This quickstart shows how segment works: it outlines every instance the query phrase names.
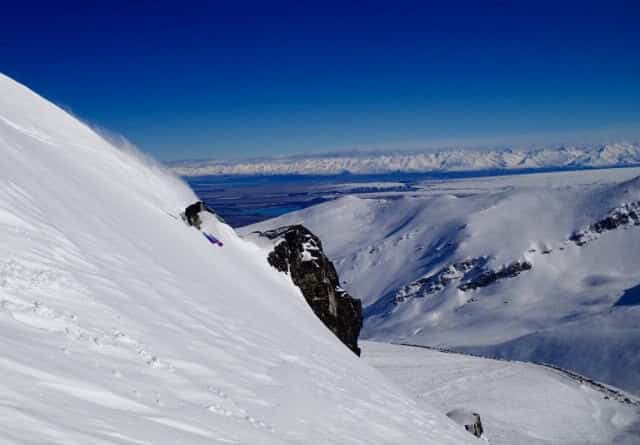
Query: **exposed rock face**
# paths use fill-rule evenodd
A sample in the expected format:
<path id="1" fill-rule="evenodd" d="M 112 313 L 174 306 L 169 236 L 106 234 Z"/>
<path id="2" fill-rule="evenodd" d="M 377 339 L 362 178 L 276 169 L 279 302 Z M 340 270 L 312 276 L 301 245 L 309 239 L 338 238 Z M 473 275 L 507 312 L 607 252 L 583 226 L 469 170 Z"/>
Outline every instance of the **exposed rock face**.
<path id="1" fill-rule="evenodd" d="M 640 201 L 626 203 L 609 211 L 608 215 L 602 219 L 592 224 L 585 229 L 579 231 L 572 234 L 569 239 L 579 246 L 581 246 L 596 239 L 600 233 L 616 229 L 622 227 L 636 225 L 640 225 Z"/>
<path id="2" fill-rule="evenodd" d="M 444 289 L 450 283 L 454 281 L 463 279 L 466 275 L 483 266 L 486 262 L 485 258 L 482 257 L 478 258 L 469 258 L 459 262 L 454 263 L 445 267 L 434 274 L 417 280 L 405 286 L 398 291 L 394 298 L 394 303 L 397 304 L 414 297 L 424 297 L 430 294 L 436 293 Z"/>
<path id="3" fill-rule="evenodd" d="M 447 416 L 463 427 L 469 432 L 480 439 L 484 431 L 480 417 L 478 413 L 473 412 L 462 409 L 457 409 L 451 411 L 447 413 Z"/>
<path id="4" fill-rule="evenodd" d="M 478 257 L 476 258 L 469 258 L 446 266 L 434 274 L 416 280 L 398 290 L 393 297 L 393 303 L 397 305 L 412 298 L 422 298 L 441 291 L 450 284 L 455 282 L 460 283 L 457 288 L 464 292 L 488 286 L 498 280 L 517 277 L 521 272 L 532 269 L 532 264 L 526 261 L 516 261 L 496 270 L 486 269 L 487 257 Z"/>
<path id="5" fill-rule="evenodd" d="M 301 290 L 304 297 L 315 313 L 326 326 L 348 347 L 356 354 L 361 355 L 357 342 L 362 325 L 362 306 L 360 300 L 353 298 L 339 286 L 339 279 L 333 263 L 325 256 L 320 239 L 302 225 L 294 225 L 259 233 L 259 235 L 276 241 L 274 249 L 268 256 L 269 263 L 278 270 L 290 274 L 292 280 Z"/>
<path id="6" fill-rule="evenodd" d="M 485 271 L 473 279 L 460 285 L 459 289 L 463 291 L 471 290 L 487 286 L 499 280 L 506 278 L 512 278 L 518 276 L 521 272 L 531 270 L 532 268 L 532 264 L 526 261 L 517 261 L 506 266 L 496 271 L 492 270 Z"/>

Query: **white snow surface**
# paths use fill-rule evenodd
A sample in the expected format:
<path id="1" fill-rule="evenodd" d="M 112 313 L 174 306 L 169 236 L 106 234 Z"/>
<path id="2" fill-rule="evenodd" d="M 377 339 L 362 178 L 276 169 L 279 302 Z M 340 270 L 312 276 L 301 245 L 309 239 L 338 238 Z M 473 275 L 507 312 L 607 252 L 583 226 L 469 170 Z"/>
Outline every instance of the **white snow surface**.
<path id="1" fill-rule="evenodd" d="M 292 213 L 242 229 L 242 233 L 301 223 L 321 238 L 327 254 L 335 263 L 343 287 L 352 295 L 362 299 L 365 311 L 364 338 L 453 348 L 499 357 L 552 363 L 640 394 L 640 306 L 614 306 L 626 289 L 640 284 L 640 226 L 629 224 L 599 234 L 591 233 L 583 247 L 569 240 L 570 236 L 607 216 L 611 210 L 640 200 L 640 168 L 615 169 L 533 174 L 473 179 L 427 181 L 418 185 L 419 191 L 374 193 L 361 197 L 349 196 Z M 464 291 L 457 288 L 467 280 L 461 261 L 475 259 L 479 270 L 497 270 L 517 262 L 526 262 L 533 267 L 512 278 L 505 278 L 485 287 Z M 433 277 L 445 278 L 441 287 Z M 431 282 L 430 288 L 417 280 Z"/>
<path id="2" fill-rule="evenodd" d="M 402 152 L 349 155 L 338 155 L 298 156 L 239 161 L 194 160 L 174 162 L 170 164 L 173 171 L 182 176 L 194 176 L 224 174 L 256 175 L 309 174 L 329 175 L 345 173 L 364 174 L 403 172 L 458 171 L 501 169 L 573 168 L 640 165 L 640 142 L 619 142 L 594 146 L 571 146 L 481 150 L 465 149 L 452 149 L 424 152 Z"/>
<path id="3" fill-rule="evenodd" d="M 238 238 L 233 230 L 211 216 L 204 216 L 204 228 L 225 242 L 223 248 L 211 245 L 196 229 L 184 225 L 176 215 L 197 198 L 178 180 L 139 156 L 115 148 L 85 125 L 13 80 L 0 75 L 0 376 L 0 442 L 4 444 L 310 444 L 463 444 L 474 440 L 436 408 L 419 404 L 344 347 L 316 318 L 288 277 L 269 268 L 261 249 Z"/>
<path id="4" fill-rule="evenodd" d="M 410 347 L 371 342 L 362 342 L 363 358 L 405 389 L 419 401 L 427 406 L 435 405 L 445 412 L 456 410 L 479 413 L 484 429 L 484 436 L 491 445 L 512 445 L 516 444 L 539 445 L 636 444 L 640 439 L 640 423 L 638 407 L 618 401 L 586 383 L 581 383 L 556 370 L 528 363 L 501 361 Z"/>

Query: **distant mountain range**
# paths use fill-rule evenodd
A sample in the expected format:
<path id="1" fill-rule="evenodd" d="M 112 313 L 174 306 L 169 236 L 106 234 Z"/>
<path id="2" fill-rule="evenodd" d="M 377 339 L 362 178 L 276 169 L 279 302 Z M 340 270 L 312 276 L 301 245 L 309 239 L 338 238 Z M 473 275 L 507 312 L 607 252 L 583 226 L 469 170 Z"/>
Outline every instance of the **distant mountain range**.
<path id="1" fill-rule="evenodd" d="M 640 142 L 623 142 L 592 146 L 564 146 L 552 148 L 504 149 L 452 149 L 424 152 L 359 153 L 267 158 L 239 161 L 197 160 L 177 161 L 169 163 L 169 167 L 176 173 L 182 176 L 195 176 L 225 174 L 244 175 L 324 174 L 329 175 L 345 173 L 362 174 L 405 172 L 457 171 L 474 170 L 557 168 L 585 168 L 640 165 Z"/>

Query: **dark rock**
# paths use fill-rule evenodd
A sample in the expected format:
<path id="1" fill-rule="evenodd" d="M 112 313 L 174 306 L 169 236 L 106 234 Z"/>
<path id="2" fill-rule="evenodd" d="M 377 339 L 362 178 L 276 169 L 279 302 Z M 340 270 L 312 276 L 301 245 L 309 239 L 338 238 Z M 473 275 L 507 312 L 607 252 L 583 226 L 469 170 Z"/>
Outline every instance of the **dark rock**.
<path id="1" fill-rule="evenodd" d="M 604 232 L 614 230 L 620 227 L 626 227 L 634 225 L 640 225 L 640 201 L 637 201 L 624 204 L 609 211 L 606 217 L 590 225 L 584 229 L 573 233 L 568 239 L 573 242 L 578 246 L 582 246 L 597 238 L 598 235 Z"/>
<path id="2" fill-rule="evenodd" d="M 446 415 L 454 421 L 465 428 L 469 432 L 480 439 L 484 431 L 480 416 L 478 413 L 472 412 L 462 409 L 457 409 L 449 412 Z"/>
<path id="3" fill-rule="evenodd" d="M 395 306 L 413 298 L 423 298 L 441 291 L 450 284 L 454 282 L 459 283 L 458 289 L 464 292 L 487 286 L 499 280 L 518 276 L 522 272 L 532 269 L 532 264 L 526 261 L 516 261 L 498 270 L 487 269 L 486 264 L 490 258 L 484 257 L 469 258 L 449 265 L 441 269 L 434 274 L 414 281 L 404 286 L 394 293 L 391 301 Z M 477 298 L 470 298 L 467 303 L 476 302 Z"/>
<path id="4" fill-rule="evenodd" d="M 521 272 L 531 270 L 532 268 L 532 264 L 526 261 L 517 261 L 502 268 L 497 271 L 489 270 L 482 273 L 470 281 L 461 284 L 458 288 L 463 291 L 473 290 L 478 288 L 485 287 L 501 279 L 508 278 L 512 278 L 518 276 Z"/>
<path id="5" fill-rule="evenodd" d="M 478 438 L 482 436 L 483 432 L 484 432 L 482 423 L 479 414 L 475 413 L 473 413 L 475 420 L 476 421 L 471 424 L 465 425 L 465 429 Z"/>
<path id="6" fill-rule="evenodd" d="M 459 280 L 472 271 L 483 266 L 486 262 L 486 258 L 481 257 L 477 258 L 470 258 L 454 263 L 443 268 L 434 274 L 414 281 L 407 285 L 402 287 L 395 295 L 393 300 L 394 304 L 399 304 L 411 298 L 422 298 L 428 295 L 436 293 L 444 289 L 450 283 L 455 280 Z"/>
<path id="7" fill-rule="evenodd" d="M 339 286 L 339 279 L 333 263 L 324 254 L 320 239 L 302 225 L 292 225 L 265 232 L 258 232 L 259 235 L 272 240 L 277 240 L 274 249 L 268 256 L 269 263 L 278 270 L 289 274 L 294 284 L 300 288 L 304 297 L 314 312 L 327 327 L 348 347 L 356 354 L 361 355 L 357 342 L 362 325 L 362 306 L 360 300 L 352 297 Z"/>

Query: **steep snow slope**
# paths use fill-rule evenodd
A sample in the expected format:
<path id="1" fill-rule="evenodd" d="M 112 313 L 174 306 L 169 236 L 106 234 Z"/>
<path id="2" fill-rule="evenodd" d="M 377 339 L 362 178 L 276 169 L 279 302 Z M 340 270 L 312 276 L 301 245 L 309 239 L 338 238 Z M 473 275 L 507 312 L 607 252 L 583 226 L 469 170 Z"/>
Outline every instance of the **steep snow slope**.
<path id="1" fill-rule="evenodd" d="M 575 380 L 557 370 L 526 363 L 499 361 L 410 347 L 370 342 L 363 342 L 363 358 L 413 395 L 419 402 L 429 406 L 435 405 L 445 412 L 457 409 L 471 410 L 480 414 L 486 436 L 492 445 L 535 444 L 579 445 L 594 444 L 636 444 L 640 439 L 640 423 L 638 402 L 626 403 L 597 388 Z"/>
<path id="2" fill-rule="evenodd" d="M 320 324 L 286 275 L 273 272 L 258 248 L 239 239 L 230 228 L 209 216 L 203 226 L 224 241 L 224 248 L 213 246 L 196 230 L 185 225 L 174 216 L 196 197 L 188 188 L 157 168 L 111 146 L 83 124 L 9 78 L 0 75 L 0 375 L 0 443 L 130 444 L 223 443 L 256 444 L 308 443 L 321 444 L 458 444 L 473 440 L 434 408 L 420 406 L 356 357 Z"/>
<path id="3" fill-rule="evenodd" d="M 547 361 L 640 393 L 640 325 L 637 321 L 639 306 L 615 306 L 624 291 L 640 283 L 640 228 L 636 209 L 640 196 L 640 169 L 614 169 L 608 170 L 541 174 L 467 180 L 425 182 L 419 192 L 370 194 L 369 199 L 348 197 L 292 213 L 242 230 L 247 231 L 297 223 L 304 224 L 321 237 L 329 257 L 333 259 L 345 287 L 352 295 L 363 299 L 365 310 L 364 335 L 370 338 L 458 348 L 501 357 Z"/>
<path id="4" fill-rule="evenodd" d="M 575 168 L 634 165 L 640 164 L 640 143 L 612 143 L 599 146 L 577 146 L 523 149 L 493 150 L 447 150 L 428 152 L 396 152 L 352 155 L 300 156 L 230 162 L 210 160 L 172 162 L 171 167 L 178 174 L 186 176 L 195 176 L 221 174 L 265 175 L 300 174 L 321 174 L 326 175 L 346 173 L 363 174 L 403 172 L 455 171 L 498 169 L 557 168 Z"/>

